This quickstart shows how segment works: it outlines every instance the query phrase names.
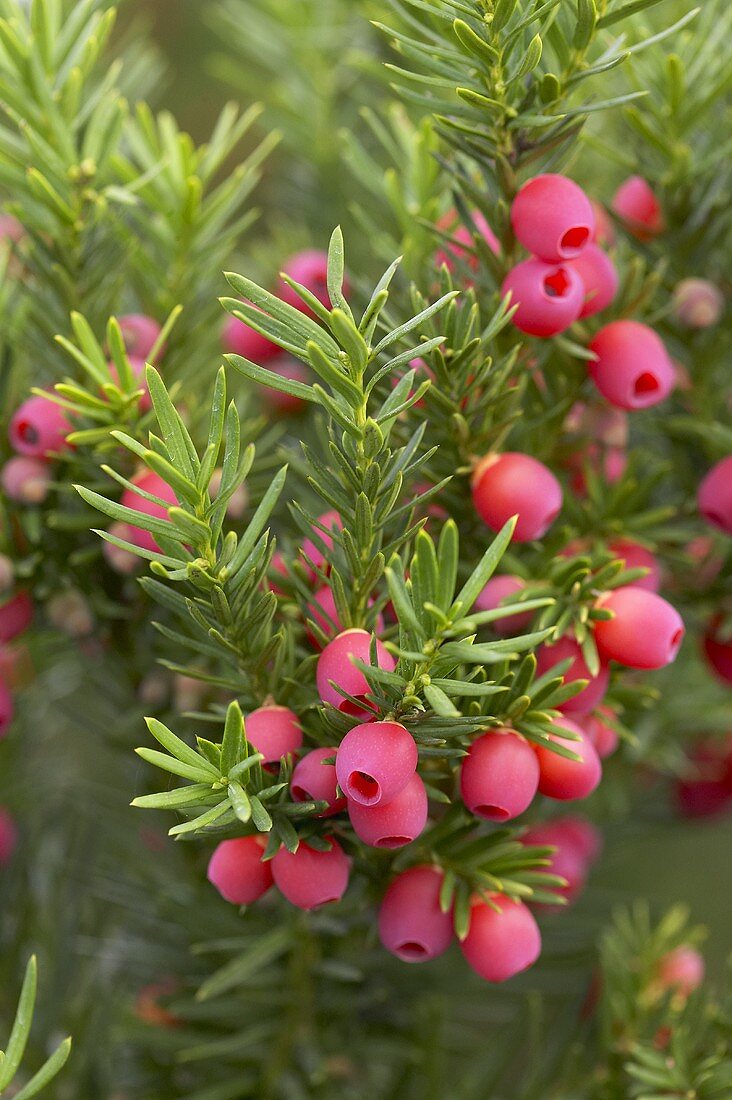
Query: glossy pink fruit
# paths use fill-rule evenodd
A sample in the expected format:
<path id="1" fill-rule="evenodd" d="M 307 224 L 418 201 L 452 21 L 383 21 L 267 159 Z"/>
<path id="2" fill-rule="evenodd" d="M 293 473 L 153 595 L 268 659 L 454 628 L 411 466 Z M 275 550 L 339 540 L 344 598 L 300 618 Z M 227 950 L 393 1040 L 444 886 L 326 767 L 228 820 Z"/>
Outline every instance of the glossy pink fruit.
<path id="1" fill-rule="evenodd" d="M 40 458 L 18 455 L 9 459 L 2 468 L 0 479 L 3 490 L 8 498 L 18 503 L 33 505 L 42 503 L 47 496 L 52 478 L 50 467 L 46 461 Z"/>
<path id="2" fill-rule="evenodd" d="M 504 601 L 513 603 L 512 597 L 525 589 L 526 583 L 519 577 L 507 574 L 500 574 L 492 577 L 484 587 L 475 602 L 475 608 L 479 611 L 491 611 L 497 609 Z M 531 625 L 534 613 L 530 611 L 498 618 L 490 622 L 490 627 L 501 637 L 509 637 L 518 635 L 527 630 Z"/>
<path id="3" fill-rule="evenodd" d="M 351 823 L 358 837 L 369 846 L 388 849 L 400 848 L 410 843 L 420 836 L 426 824 L 428 811 L 428 800 L 423 781 L 416 772 L 406 785 L 389 803 L 382 802 L 374 805 L 366 805 L 352 800 L 348 801 L 348 812 Z"/>
<path id="4" fill-rule="evenodd" d="M 472 901 L 468 935 L 459 946 L 469 966 L 482 978 L 491 982 L 503 982 L 530 967 L 538 959 L 541 949 L 541 936 L 534 917 L 525 905 L 501 895 L 495 895 L 492 900 L 500 907 L 498 912 L 478 897 Z"/>
<path id="5" fill-rule="evenodd" d="M 609 256 L 596 244 L 590 242 L 575 260 L 571 261 L 570 265 L 581 278 L 585 291 L 584 304 L 580 314 L 581 318 L 593 316 L 605 310 L 615 298 L 618 288 L 618 276 L 615 266 Z"/>
<path id="6" fill-rule="evenodd" d="M 472 481 L 472 491 L 475 508 L 482 519 L 492 530 L 497 531 L 514 515 L 519 514 L 513 538 L 517 542 L 531 541 L 543 537 L 561 510 L 563 498 L 560 483 L 547 467 L 529 455 L 516 452 L 488 455 L 476 467 Z"/>
<path id="7" fill-rule="evenodd" d="M 262 857 L 266 842 L 261 836 L 257 835 L 226 840 L 219 843 L 211 857 L 208 866 L 207 877 L 224 899 L 236 905 L 248 905 L 259 899 L 272 886 L 273 878 L 270 862 L 263 862 Z"/>
<path id="8" fill-rule="evenodd" d="M 289 708 L 273 704 L 268 704 L 257 709 L 245 717 L 245 730 L 246 738 L 256 751 L 263 754 L 265 763 L 277 763 L 283 756 L 296 753 L 302 744 L 302 729 L 296 715 Z"/>
<path id="9" fill-rule="evenodd" d="M 664 227 L 663 215 L 659 201 L 647 181 L 636 175 L 628 178 L 617 190 L 611 204 L 614 212 L 622 219 L 629 231 L 642 240 L 649 240 L 663 231 Z"/>
<path id="10" fill-rule="evenodd" d="M 262 335 L 249 325 L 233 316 L 229 316 L 225 324 L 222 335 L 222 342 L 224 351 L 241 356 L 257 364 L 263 365 L 281 355 L 281 348 Z"/>
<path id="11" fill-rule="evenodd" d="M 66 436 L 73 430 L 64 412 L 59 406 L 47 398 L 39 396 L 31 396 L 23 402 L 12 417 L 9 428 L 9 438 L 12 448 L 19 454 L 41 458 L 53 452 L 60 452 L 66 448 Z"/>
<path id="12" fill-rule="evenodd" d="M 603 205 L 595 200 L 590 200 L 595 218 L 595 230 L 592 236 L 592 242 L 604 247 L 611 247 L 615 242 L 615 229 L 612 219 Z"/>
<path id="13" fill-rule="evenodd" d="M 658 975 L 660 981 L 664 988 L 670 990 L 675 990 L 687 996 L 702 984 L 705 972 L 704 960 L 701 954 L 689 945 L 682 945 L 667 953 L 660 961 Z"/>
<path id="14" fill-rule="evenodd" d="M 294 255 L 288 259 L 283 268 L 283 273 L 307 289 L 328 309 L 332 308 L 327 286 L 327 255 L 324 251 L 312 249 L 303 251 Z M 277 292 L 282 300 L 302 312 L 312 315 L 311 311 L 287 284 L 281 279 Z M 347 280 L 344 284 L 344 294 L 348 293 Z"/>
<path id="15" fill-rule="evenodd" d="M 161 327 L 154 319 L 142 314 L 131 314 L 122 316 L 118 319 L 126 349 L 129 356 L 146 361 L 161 333 Z"/>
<path id="16" fill-rule="evenodd" d="M 466 806 L 475 816 L 493 821 L 504 822 L 517 817 L 528 808 L 537 792 L 539 777 L 539 767 L 535 753 L 525 740 L 510 729 L 498 729 L 487 732 L 474 741 L 461 765 L 460 780 L 461 796 Z"/>
<path id="17" fill-rule="evenodd" d="M 595 638 L 601 658 L 606 661 L 615 660 L 631 668 L 644 669 L 657 669 L 671 663 L 676 657 L 685 632 L 681 617 L 674 607 L 658 595 L 636 586 L 623 586 L 603 596 L 598 605 L 614 613 L 614 619 L 597 621 L 595 625 Z"/>
<path id="18" fill-rule="evenodd" d="M 439 899 L 443 878 L 442 871 L 430 866 L 420 866 L 406 870 L 393 879 L 386 891 L 379 910 L 378 925 L 380 939 L 385 949 L 402 960 L 411 963 L 428 961 L 442 955 L 449 947 L 453 937 L 452 914 L 441 911 Z"/>
<path id="19" fill-rule="evenodd" d="M 703 651 L 712 669 L 723 682 L 732 684 L 732 639 L 725 638 L 720 635 L 721 617 L 715 617 L 709 624 L 703 639 Z"/>
<path id="20" fill-rule="evenodd" d="M 152 402 L 147 385 L 145 373 L 146 371 L 146 359 L 129 354 L 128 356 L 131 372 L 135 380 L 136 384 L 135 388 L 140 389 L 144 391 L 140 397 L 138 405 L 141 412 L 148 412 L 152 407 Z M 120 379 L 116 364 L 111 361 L 108 364 L 111 378 L 117 386 L 120 386 Z"/>
<path id="21" fill-rule="evenodd" d="M 459 222 L 459 216 L 456 210 L 451 210 L 439 219 L 437 227 L 451 236 L 452 240 L 444 243 L 435 256 L 435 263 L 438 268 L 444 264 L 454 272 L 456 259 L 461 259 L 467 262 L 473 270 L 478 270 L 479 260 L 467 250 L 473 249 L 473 233 L 470 228 Z M 493 253 L 497 255 L 500 253 L 500 244 L 484 216 L 478 212 L 473 212 L 472 219 L 476 230 L 482 236 Z"/>
<path id="22" fill-rule="evenodd" d="M 568 177 L 556 174 L 542 174 L 530 180 L 520 189 L 511 206 L 511 222 L 517 239 L 528 251 L 545 261 L 554 263 L 575 258 L 589 243 L 595 230 L 595 217 L 592 204 L 582 189 Z"/>
<path id="23" fill-rule="evenodd" d="M 6 865 L 10 860 L 16 847 L 17 841 L 17 829 L 13 817 L 5 807 L 0 807 L 0 866 Z"/>
<path id="24" fill-rule="evenodd" d="M 259 389 L 261 398 L 269 408 L 284 416 L 294 415 L 302 410 L 306 403 L 302 398 L 285 393 L 273 387 L 263 386 Z M 280 356 L 267 364 L 267 368 L 282 378 L 288 380 L 308 384 L 311 380 L 311 376 L 307 368 L 297 360 L 289 356 Z"/>
<path id="25" fill-rule="evenodd" d="M 336 772 L 339 785 L 348 799 L 366 806 L 373 806 L 390 802 L 404 789 L 416 770 L 418 759 L 418 749 L 413 737 L 404 726 L 396 722 L 370 722 L 358 725 L 347 733 L 339 746 L 336 764 Z"/>
<path id="26" fill-rule="evenodd" d="M 347 889 L 350 869 L 350 861 L 336 840 L 327 837 L 331 844 L 330 851 L 320 851 L 310 847 L 301 840 L 296 853 L 291 853 L 282 847 L 272 860 L 272 871 L 275 884 L 286 899 L 295 906 L 304 910 L 310 910 L 325 904 L 339 901 Z"/>
<path id="27" fill-rule="evenodd" d="M 328 558 L 333 548 L 333 534 L 341 530 L 343 526 L 342 517 L 334 509 L 318 516 L 318 525 L 313 527 L 313 538 L 306 538 L 303 543 L 302 550 L 306 565 L 312 574 L 313 567 L 328 572 L 329 568 Z M 321 531 L 321 527 L 326 529 Z"/>
<path id="28" fill-rule="evenodd" d="M 13 698 L 8 688 L 2 679 L 0 679 L 0 739 L 5 737 L 12 722 L 14 715 L 14 705 Z"/>
<path id="29" fill-rule="evenodd" d="M 661 582 L 661 567 L 655 555 L 641 545 L 631 540 L 625 539 L 618 539 L 608 543 L 608 548 L 616 557 L 624 562 L 624 569 L 644 568 L 649 570 L 647 575 L 633 582 L 636 587 L 640 587 L 652 592 L 658 592 Z"/>
<path id="30" fill-rule="evenodd" d="M 581 819 L 559 818 L 545 824 L 541 824 L 529 829 L 522 839 L 525 845 L 551 846 L 557 849 L 545 870 L 566 879 L 568 885 L 556 891 L 569 901 L 573 901 L 582 890 L 585 884 L 591 859 L 585 846 L 578 842 L 577 822 L 581 828 L 589 828 L 595 833 L 597 832 L 591 824 Z"/>
<path id="31" fill-rule="evenodd" d="M 705 476 L 699 487 L 698 494 L 698 504 L 699 512 L 707 522 L 728 534 L 732 534 L 732 454 L 716 464 Z"/>
<path id="32" fill-rule="evenodd" d="M 33 604 L 28 592 L 21 590 L 0 605 L 0 644 L 5 644 L 24 632 L 30 626 L 33 616 Z"/>
<path id="33" fill-rule="evenodd" d="M 597 356 L 597 360 L 589 364 L 589 373 L 599 391 L 606 399 L 619 408 L 633 410 L 648 408 L 659 403 L 669 395 L 675 384 L 674 368 L 663 343 L 656 333 L 646 325 L 630 320 L 619 320 L 609 324 L 599 331 L 589 345 L 589 349 Z"/>
<path id="34" fill-rule="evenodd" d="M 608 706 L 599 706 L 596 712 L 583 718 L 583 726 L 592 743 L 595 747 L 600 758 L 605 759 L 614 753 L 618 747 L 619 739 L 618 733 L 606 719 L 614 720 L 616 716 Z"/>
<path id="35" fill-rule="evenodd" d="M 540 771 L 539 789 L 542 794 L 560 801 L 568 801 L 587 798 L 598 787 L 602 774 L 602 766 L 598 755 L 587 734 L 581 728 L 568 718 L 562 717 L 555 725 L 577 735 L 579 740 L 568 739 L 554 733 L 550 735 L 551 740 L 574 753 L 580 759 L 572 760 L 558 754 L 547 747 L 535 745 L 534 750 L 537 755 Z"/>
<path id="36" fill-rule="evenodd" d="M 574 638 L 564 636 L 550 646 L 545 643 L 540 646 L 536 654 L 537 660 L 537 671 L 540 676 L 562 661 L 572 659 L 572 664 L 564 676 L 565 683 L 570 683 L 580 679 L 589 681 L 588 685 L 577 695 L 561 704 L 561 711 L 570 714 L 585 714 L 600 703 L 606 692 L 609 679 L 609 672 L 606 665 L 601 665 L 597 675 L 592 676 L 584 659 L 581 648 Z"/>
<path id="37" fill-rule="evenodd" d="M 579 275 L 571 264 L 551 263 L 533 257 L 519 263 L 508 273 L 501 287 L 502 298 L 511 293 L 510 305 L 519 305 L 512 318 L 513 324 L 524 333 L 543 338 L 548 338 L 565 330 L 580 317 L 585 298 L 585 287 Z"/>
<path id="38" fill-rule="evenodd" d="M 328 803 L 328 809 L 318 816 L 329 816 L 345 809 L 346 799 L 337 795 L 337 778 L 335 764 L 322 762 L 336 756 L 336 747 L 322 747 L 311 750 L 300 759 L 293 770 L 290 789 L 293 800 L 297 802 L 324 801 Z"/>
<path id="39" fill-rule="evenodd" d="M 347 713 L 354 713 L 354 705 L 338 691 L 338 687 L 364 704 L 358 711 L 359 714 L 373 709 L 366 699 L 370 689 L 363 672 L 353 663 L 351 658 L 357 659 L 366 664 L 370 664 L 371 635 L 365 630 L 354 628 L 341 633 L 324 648 L 318 660 L 316 675 L 317 687 L 321 700 Z M 391 672 L 397 663 L 378 639 L 376 645 L 377 666 Z"/>
<path id="40" fill-rule="evenodd" d="M 141 490 L 165 501 L 168 507 L 178 505 L 178 501 L 172 488 L 158 475 L 150 471 L 145 471 L 132 479 L 132 483 Z M 147 500 L 131 489 L 125 489 L 120 500 L 121 504 L 142 514 L 160 519 L 167 520 L 167 508 L 153 501 Z M 150 532 L 129 524 L 126 539 L 143 549 L 152 551 L 160 548 Z"/>

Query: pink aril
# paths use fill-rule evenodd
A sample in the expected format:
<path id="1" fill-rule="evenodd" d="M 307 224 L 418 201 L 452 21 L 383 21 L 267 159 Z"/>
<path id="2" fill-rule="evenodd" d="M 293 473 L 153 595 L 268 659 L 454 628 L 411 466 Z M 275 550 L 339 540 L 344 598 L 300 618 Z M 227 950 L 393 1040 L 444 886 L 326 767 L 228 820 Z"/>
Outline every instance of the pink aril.
<path id="1" fill-rule="evenodd" d="M 386 890 L 378 914 L 379 937 L 385 949 L 405 962 L 416 963 L 432 960 L 445 953 L 453 939 L 452 912 L 443 912 L 440 906 L 440 892 L 444 877 L 438 868 L 431 866 L 417 866 L 402 872 L 395 877 Z"/>
<path id="2" fill-rule="evenodd" d="M 497 822 L 504 822 L 516 818 L 529 807 L 537 792 L 539 777 L 539 768 L 536 755 L 526 741 L 511 729 L 495 729 L 483 734 L 473 742 L 461 765 L 460 776 L 461 797 L 469 811 L 478 817 Z"/>
<path id="3" fill-rule="evenodd" d="M 336 762 L 336 773 L 339 785 L 350 802 L 370 806 L 389 803 L 405 788 L 414 775 L 418 761 L 418 751 L 414 738 L 402 724 L 393 722 L 364 722 L 350 730 L 341 741 Z"/>
<path id="4" fill-rule="evenodd" d="M 258 834 L 222 841 L 216 848 L 208 864 L 207 878 L 216 888 L 224 899 L 236 905 L 248 905 L 259 899 L 270 887 L 273 881 L 271 864 L 262 860 L 266 840 Z"/>
<path id="5" fill-rule="evenodd" d="M 308 910 L 339 901 L 347 889 L 350 871 L 350 861 L 335 838 L 329 837 L 331 848 L 325 852 L 311 847 L 306 842 L 300 841 L 297 851 L 293 853 L 282 847 L 271 861 L 275 885 L 291 904 L 303 910 Z"/>
<path id="6" fill-rule="evenodd" d="M 365 844 L 376 848 L 395 849 L 408 845 L 420 836 L 426 826 L 428 811 L 428 801 L 424 784 L 417 773 L 413 773 L 408 783 L 390 802 L 368 805 L 348 799 L 348 811 L 350 820 L 356 834 Z"/>

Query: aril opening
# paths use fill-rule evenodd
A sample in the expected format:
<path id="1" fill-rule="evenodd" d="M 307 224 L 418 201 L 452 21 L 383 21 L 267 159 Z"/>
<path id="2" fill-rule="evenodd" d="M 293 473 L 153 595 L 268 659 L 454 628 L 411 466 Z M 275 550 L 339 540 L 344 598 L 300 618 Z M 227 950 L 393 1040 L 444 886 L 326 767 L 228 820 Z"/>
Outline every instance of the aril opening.
<path id="1" fill-rule="evenodd" d="M 589 240 L 590 232 L 587 226 L 577 226 L 571 228 L 565 232 L 561 239 L 560 244 L 563 251 L 575 253 L 583 248 Z"/>
<path id="2" fill-rule="evenodd" d="M 380 785 L 374 778 L 374 777 L 363 771 L 353 771 L 348 778 L 349 792 L 352 796 L 356 795 L 365 801 L 371 803 L 376 801 L 380 797 L 381 791 Z"/>
<path id="3" fill-rule="evenodd" d="M 551 298 L 562 298 L 566 293 L 570 284 L 570 280 L 565 269 L 560 267 L 554 272 L 546 277 L 543 282 L 545 294 Z"/>
<path id="4" fill-rule="evenodd" d="M 500 821 L 508 820 L 510 815 L 508 810 L 504 807 L 492 804 L 482 804 L 477 806 L 475 812 L 479 815 L 491 820 Z"/>
<path id="5" fill-rule="evenodd" d="M 34 444 L 38 442 L 39 436 L 37 431 L 31 423 L 26 421 L 21 421 L 17 423 L 17 430 L 18 434 L 23 441 L 27 443 Z"/>
<path id="6" fill-rule="evenodd" d="M 650 395 L 658 390 L 658 382 L 654 375 L 649 372 L 643 372 L 636 379 L 634 385 L 634 395 L 639 396 Z"/>
<path id="7" fill-rule="evenodd" d="M 404 961 L 419 961 L 425 959 L 429 954 L 426 948 L 422 944 L 415 942 L 406 942 L 397 946 L 397 953 Z"/>
<path id="8" fill-rule="evenodd" d="M 376 847 L 388 849 L 393 849 L 401 847 L 411 842 L 414 838 L 413 837 L 393 835 L 395 836 L 385 836 L 378 839 L 375 844 Z"/>

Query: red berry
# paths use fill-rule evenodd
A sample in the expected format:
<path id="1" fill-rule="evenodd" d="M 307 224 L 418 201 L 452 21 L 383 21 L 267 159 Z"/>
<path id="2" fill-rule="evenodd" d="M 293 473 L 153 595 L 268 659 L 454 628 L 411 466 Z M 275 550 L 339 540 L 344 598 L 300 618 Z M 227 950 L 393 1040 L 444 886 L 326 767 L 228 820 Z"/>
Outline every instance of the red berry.
<path id="1" fill-rule="evenodd" d="M 179 505 L 173 489 L 157 474 L 151 471 L 145 471 L 133 478 L 131 483 L 142 491 L 157 497 L 166 502 L 168 507 Z M 125 489 L 119 502 L 125 507 L 130 508 L 142 514 L 160 519 L 167 519 L 167 508 L 153 501 L 149 501 L 130 489 Z M 143 549 L 154 551 L 160 548 L 150 532 L 129 524 L 126 536 L 121 536 Z"/>
<path id="2" fill-rule="evenodd" d="M 492 530 L 497 531 L 513 516 L 519 514 L 513 538 L 517 542 L 528 542 L 543 536 L 561 511 L 563 497 L 560 484 L 549 469 L 531 456 L 517 452 L 489 455 L 479 462 L 473 474 L 472 483 L 473 502 L 479 515 Z"/>
<path id="3" fill-rule="evenodd" d="M 594 316 L 604 310 L 612 303 L 617 293 L 618 285 L 618 275 L 612 260 L 597 244 L 589 243 L 575 260 L 571 261 L 569 266 L 581 277 L 585 292 L 584 303 L 579 318 Z"/>
<path id="4" fill-rule="evenodd" d="M 296 715 L 289 708 L 273 704 L 260 707 L 245 717 L 245 730 L 246 738 L 256 751 L 263 754 L 265 763 L 277 763 L 284 756 L 295 753 L 302 746 L 302 729 Z"/>
<path id="5" fill-rule="evenodd" d="M 684 817 L 699 818 L 715 815 L 727 809 L 732 802 L 732 737 L 728 737 L 725 741 L 711 740 L 703 742 L 693 748 L 689 755 L 694 772 L 677 783 L 676 790 L 676 799 L 680 812 Z"/>
<path id="6" fill-rule="evenodd" d="M 406 786 L 414 774 L 418 761 L 417 746 L 412 736 L 404 726 L 396 722 L 371 722 L 356 726 L 345 735 L 338 749 L 336 764 L 336 773 L 339 785 L 348 799 L 366 806 L 374 806 L 392 801 Z"/>
<path id="7" fill-rule="evenodd" d="M 131 371 L 134 378 L 137 384 L 135 388 L 144 390 L 142 395 L 139 399 L 139 408 L 141 412 L 148 412 L 152 407 L 152 402 L 147 385 L 146 377 L 145 373 L 146 369 L 146 359 L 129 354 L 128 358 Z M 111 378 L 118 387 L 120 384 L 119 373 L 116 365 L 113 361 L 109 361 L 108 366 Z"/>
<path id="8" fill-rule="evenodd" d="M 317 687 L 321 700 L 347 713 L 354 713 L 354 705 L 336 689 L 334 685 L 363 702 L 363 707 L 357 714 L 370 713 L 373 709 L 366 698 L 370 690 L 364 674 L 352 662 L 352 657 L 368 665 L 370 661 L 371 635 L 365 630 L 354 628 L 342 632 L 325 647 L 318 660 L 316 675 Z M 376 640 L 377 666 L 391 672 L 397 664 L 381 642 Z"/>
<path id="9" fill-rule="evenodd" d="M 703 983 L 705 968 L 704 960 L 700 953 L 688 945 L 681 945 L 665 955 L 660 961 L 659 966 L 658 977 L 661 984 L 666 990 L 676 990 L 686 997 Z"/>
<path id="10" fill-rule="evenodd" d="M 551 263 L 533 257 L 517 264 L 506 277 L 501 288 L 502 298 L 511 293 L 510 305 L 519 305 L 512 318 L 513 324 L 522 332 L 542 338 L 548 338 L 565 330 L 580 317 L 585 297 L 585 286 L 572 265 Z"/>
<path id="11" fill-rule="evenodd" d="M 40 396 L 32 396 L 23 402 L 12 417 L 9 428 L 9 437 L 12 448 L 20 454 L 40 458 L 44 457 L 53 452 L 59 452 L 67 447 L 66 436 L 73 430 L 63 410 L 51 400 Z"/>
<path id="12" fill-rule="evenodd" d="M 671 663 L 676 657 L 684 635 L 684 624 L 678 612 L 663 598 L 654 593 L 633 585 L 621 587 L 601 597 L 598 606 L 613 612 L 615 616 L 610 620 L 595 621 L 595 638 L 601 658 L 606 661 L 615 660 L 629 667 L 639 669 L 657 669 Z"/>
<path id="13" fill-rule="evenodd" d="M 595 230 L 595 217 L 591 202 L 581 188 L 569 178 L 558 174 L 544 174 L 531 179 L 521 188 L 513 201 L 511 209 L 511 222 L 517 239 L 528 251 L 545 261 L 554 263 L 575 258 L 590 241 Z"/>
<path id="14" fill-rule="evenodd" d="M 302 546 L 302 551 L 306 566 L 312 572 L 313 568 L 328 571 L 329 563 L 326 554 L 332 551 L 334 542 L 333 535 L 341 530 L 343 526 L 343 520 L 338 512 L 331 510 L 319 516 L 317 522 L 313 527 L 313 539 L 305 539 Z M 321 527 L 326 529 L 321 531 Z M 325 552 L 322 547 L 326 548 Z"/>
<path id="15" fill-rule="evenodd" d="M 595 218 L 595 230 L 592 236 L 592 242 L 604 247 L 611 247 L 615 242 L 615 229 L 611 218 L 602 204 L 594 200 L 590 200 Z"/>
<path id="16" fill-rule="evenodd" d="M 546 796 L 562 801 L 568 801 L 586 798 L 595 790 L 601 780 L 602 768 L 599 757 L 587 734 L 570 719 L 563 717 L 554 724 L 579 736 L 579 740 L 573 740 L 554 733 L 549 734 L 551 740 L 574 753 L 580 759 L 572 760 L 560 755 L 549 748 L 539 745 L 534 746 L 540 768 L 539 791 Z"/>
<path id="17" fill-rule="evenodd" d="M 468 935 L 459 946 L 469 966 L 482 978 L 491 982 L 503 982 L 531 966 L 538 959 L 541 949 L 541 936 L 534 917 L 525 905 L 501 895 L 494 895 L 493 902 L 500 907 L 498 912 L 478 897 L 472 901 Z"/>
<path id="18" fill-rule="evenodd" d="M 290 789 L 293 800 L 297 802 L 324 801 L 328 802 L 328 809 L 318 816 L 326 817 L 344 810 L 346 806 L 346 799 L 337 795 L 337 778 L 335 764 L 323 762 L 336 756 L 336 747 L 321 747 L 310 751 L 300 759 L 293 770 Z"/>
<path id="19" fill-rule="evenodd" d="M 473 270 L 477 270 L 479 265 L 478 258 L 466 251 L 473 248 L 473 232 L 464 224 L 457 225 L 459 215 L 456 210 L 451 210 L 441 217 L 437 223 L 437 227 L 451 235 L 452 240 L 445 243 L 435 256 L 436 267 L 446 265 L 450 271 L 455 271 L 455 259 L 464 259 Z M 491 251 L 497 256 L 500 252 L 500 246 L 498 241 L 484 216 L 479 212 L 472 212 L 472 220 L 476 230 L 483 237 Z"/>
<path id="20" fill-rule="evenodd" d="M 471 813 L 488 820 L 503 822 L 517 817 L 527 809 L 537 792 L 539 777 L 539 768 L 536 756 L 526 741 L 510 729 L 490 730 L 474 741 L 461 765 L 460 782 L 461 797 Z"/>
<path id="21" fill-rule="evenodd" d="M 656 333 L 646 325 L 630 320 L 619 320 L 609 324 L 599 331 L 590 343 L 589 348 L 598 358 L 589 365 L 589 373 L 601 394 L 616 407 L 631 410 L 647 408 L 657 404 L 668 396 L 675 384 L 675 372 L 664 345 Z"/>
<path id="22" fill-rule="evenodd" d="M 2 679 L 0 679 L 0 739 L 5 737 L 12 722 L 14 714 L 14 705 L 12 696 L 6 685 Z"/>
<path id="23" fill-rule="evenodd" d="M 524 590 L 526 586 L 525 582 L 519 577 L 507 574 L 493 576 L 482 589 L 475 602 L 475 608 L 479 611 L 493 611 L 502 605 L 504 601 L 508 603 L 516 603 L 511 597 Z M 532 622 L 534 613 L 530 611 L 498 618 L 490 623 L 491 628 L 501 637 L 509 637 L 517 635 L 528 629 Z"/>
<path id="24" fill-rule="evenodd" d="M 22 455 L 18 455 L 9 459 L 2 468 L 0 475 L 3 490 L 8 498 L 18 503 L 34 505 L 42 503 L 47 496 L 52 478 L 48 463 L 44 459 Z"/>
<path id="25" fill-rule="evenodd" d="M 567 880 L 567 886 L 556 891 L 571 902 L 577 897 L 584 887 L 591 859 L 582 843 L 578 842 L 578 834 L 575 826 L 578 821 L 581 827 L 587 826 L 596 834 L 593 826 L 581 819 L 559 818 L 545 824 L 541 824 L 528 830 L 522 839 L 525 845 L 548 846 L 556 847 L 557 851 L 551 856 L 551 863 L 544 869 L 552 874 L 559 875 Z"/>
<path id="26" fill-rule="evenodd" d="M 620 739 L 615 729 L 602 718 L 615 719 L 614 712 L 605 706 L 598 708 L 597 713 L 586 716 L 583 722 L 585 730 L 601 759 L 605 759 L 616 751 Z"/>
<path id="27" fill-rule="evenodd" d="M 538 674 L 542 675 L 564 660 L 571 659 L 573 663 L 563 677 L 566 684 L 582 679 L 589 680 L 588 685 L 577 695 L 561 704 L 561 711 L 570 714 L 585 714 L 599 704 L 606 692 L 609 679 L 609 672 L 606 664 L 601 666 L 596 676 L 591 675 L 582 653 L 581 646 L 572 637 L 564 636 L 550 646 L 546 642 L 540 646 L 536 654 Z"/>
<path id="28" fill-rule="evenodd" d="M 723 639 L 720 635 L 721 617 L 715 617 L 709 624 L 703 639 L 703 651 L 712 669 L 723 682 L 732 684 L 732 640 Z"/>
<path id="29" fill-rule="evenodd" d="M 234 316 L 230 316 L 225 323 L 222 335 L 222 343 L 225 351 L 241 356 L 260 365 L 267 363 L 281 354 L 281 348 L 269 340 L 247 324 Z"/>
<path id="30" fill-rule="evenodd" d="M 407 785 L 388 803 L 383 802 L 373 805 L 365 805 L 353 800 L 348 801 L 349 818 L 356 834 L 365 843 L 373 847 L 389 849 L 400 848 L 410 843 L 420 836 L 426 824 L 428 811 L 428 800 L 423 782 L 417 773 L 413 774 Z"/>
<path id="31" fill-rule="evenodd" d="M 0 605 L 0 644 L 4 644 L 12 640 L 23 632 L 29 627 L 33 617 L 33 604 L 31 598 L 25 590 L 20 590 L 12 597 Z"/>
<path id="32" fill-rule="evenodd" d="M 649 570 L 647 575 L 633 582 L 634 586 L 658 593 L 661 582 L 661 568 L 657 558 L 643 546 L 631 540 L 625 539 L 616 539 L 608 544 L 608 548 L 614 556 L 623 561 L 625 569 L 645 568 Z"/>
<path id="33" fill-rule="evenodd" d="M 161 333 L 161 327 L 154 319 L 142 314 L 131 314 L 119 317 L 119 322 L 125 347 L 129 356 L 144 361 L 148 359 L 153 348 Z"/>
<path id="34" fill-rule="evenodd" d="M 17 844 L 17 829 L 13 818 L 9 812 L 5 807 L 0 807 L 0 867 L 6 865 L 10 860 Z"/>
<path id="35" fill-rule="evenodd" d="M 270 862 L 263 862 L 262 857 L 266 842 L 261 836 L 257 835 L 226 840 L 218 844 L 209 861 L 207 873 L 207 878 L 216 888 L 224 899 L 236 905 L 248 905 L 259 899 L 272 885 L 273 878 Z"/>
<path id="36" fill-rule="evenodd" d="M 327 276 L 328 258 L 326 252 L 319 250 L 305 250 L 294 255 L 288 259 L 283 268 L 283 273 L 307 289 L 327 308 L 332 308 L 327 286 Z M 311 316 L 311 311 L 289 286 L 281 279 L 277 292 L 282 301 Z M 348 293 L 347 281 L 344 285 L 344 294 Z"/>
<path id="37" fill-rule="evenodd" d="M 664 230 L 664 220 L 660 204 L 647 181 L 636 175 L 628 178 L 617 190 L 611 204 L 613 210 L 624 222 L 629 231 L 642 240 L 649 240 Z"/>
<path id="38" fill-rule="evenodd" d="M 272 872 L 275 884 L 286 899 L 295 906 L 304 910 L 310 910 L 325 904 L 340 901 L 347 888 L 350 869 L 350 861 L 343 850 L 334 838 L 328 837 L 331 847 L 327 852 L 312 848 L 302 841 L 294 854 L 282 847 L 272 859 Z"/>
<path id="39" fill-rule="evenodd" d="M 294 415 L 302 410 L 305 403 L 302 398 L 285 393 L 273 387 L 265 386 L 260 388 L 260 396 L 272 410 L 285 416 Z M 267 364 L 268 369 L 284 379 L 308 384 L 310 380 L 310 375 L 306 367 L 297 360 L 288 356 L 280 356 Z"/>
<path id="40" fill-rule="evenodd" d="M 386 891 L 378 915 L 378 929 L 381 942 L 387 950 L 405 962 L 424 962 L 444 954 L 453 939 L 452 915 L 441 911 L 439 900 L 443 877 L 442 871 L 430 866 L 418 866 L 403 872 L 392 881 Z"/>
<path id="41" fill-rule="evenodd" d="M 699 512 L 707 522 L 728 534 L 732 534 L 732 454 L 716 464 L 705 476 L 699 487 L 698 494 L 698 504 Z"/>

